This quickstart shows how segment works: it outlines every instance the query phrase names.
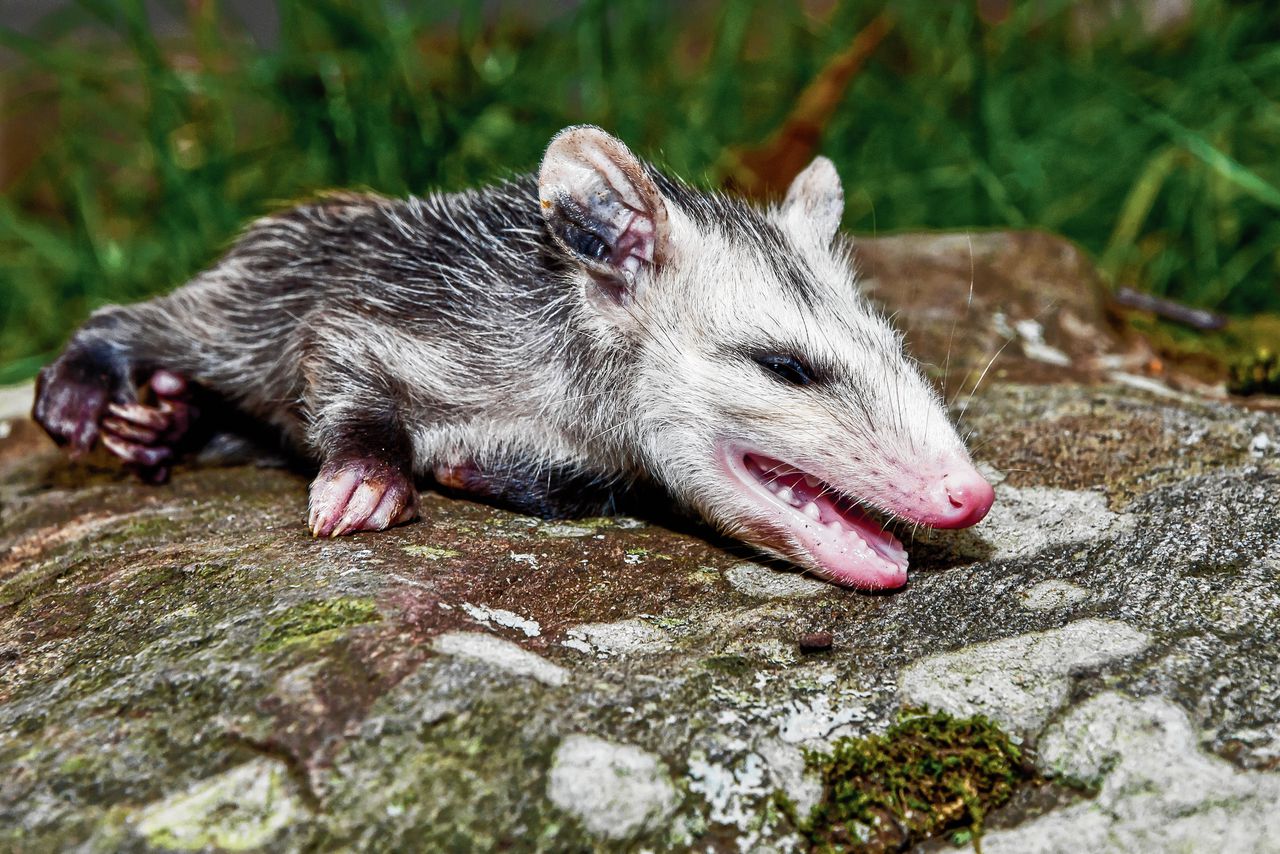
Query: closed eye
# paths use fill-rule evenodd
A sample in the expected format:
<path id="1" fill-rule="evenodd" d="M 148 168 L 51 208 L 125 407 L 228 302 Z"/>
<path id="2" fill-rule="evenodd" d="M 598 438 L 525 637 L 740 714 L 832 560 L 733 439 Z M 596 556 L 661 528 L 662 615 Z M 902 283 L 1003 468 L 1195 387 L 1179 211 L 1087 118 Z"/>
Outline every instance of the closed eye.
<path id="1" fill-rule="evenodd" d="M 804 360 L 792 354 L 765 353 L 753 355 L 753 360 L 763 368 L 782 380 L 797 386 L 807 386 L 815 382 L 815 372 Z"/>

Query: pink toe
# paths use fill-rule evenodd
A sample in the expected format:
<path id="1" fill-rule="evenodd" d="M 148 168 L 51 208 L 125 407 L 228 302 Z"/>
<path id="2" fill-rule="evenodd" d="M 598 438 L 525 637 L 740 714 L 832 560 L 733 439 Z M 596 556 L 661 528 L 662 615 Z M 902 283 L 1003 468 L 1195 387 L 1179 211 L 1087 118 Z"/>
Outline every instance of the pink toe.
<path id="1" fill-rule="evenodd" d="M 310 496 L 310 525 L 313 535 L 319 537 L 329 536 L 340 518 L 353 493 L 360 483 L 362 475 L 351 469 L 343 469 L 333 474 L 327 475 L 321 474 L 312 484 Z"/>
<path id="2" fill-rule="evenodd" d="M 113 417 L 103 418 L 102 427 L 103 431 L 124 440 L 146 445 L 153 445 L 159 437 L 155 431 L 121 418 Z"/>
<path id="3" fill-rule="evenodd" d="M 385 486 L 378 483 L 366 481 L 359 486 L 347 504 L 346 510 L 331 533 L 333 537 L 365 529 L 370 516 L 376 508 L 386 492 Z"/>
<path id="4" fill-rule="evenodd" d="M 153 466 L 157 465 L 170 457 L 172 453 L 168 447 L 162 446 L 156 446 L 150 447 L 128 442 L 110 433 L 103 433 L 102 438 L 104 446 L 112 453 L 124 461 L 144 466 Z"/>
<path id="5" fill-rule="evenodd" d="M 367 525 L 369 530 L 383 530 L 412 518 L 416 512 L 416 504 L 414 492 L 401 485 L 393 485 L 385 494 L 374 511 L 370 514 Z"/>
<path id="6" fill-rule="evenodd" d="M 163 430 L 169 426 L 169 419 L 167 415 L 158 409 L 134 403 L 126 404 L 110 403 L 107 409 L 115 416 L 138 425 L 154 430 Z"/>

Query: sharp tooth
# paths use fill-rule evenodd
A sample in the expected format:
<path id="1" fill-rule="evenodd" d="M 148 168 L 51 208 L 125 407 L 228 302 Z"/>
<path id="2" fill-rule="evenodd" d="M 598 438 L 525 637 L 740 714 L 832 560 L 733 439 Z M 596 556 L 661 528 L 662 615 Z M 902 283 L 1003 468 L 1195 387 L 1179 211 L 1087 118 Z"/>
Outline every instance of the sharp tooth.
<path id="1" fill-rule="evenodd" d="M 783 486 L 776 490 L 777 497 L 782 501 L 789 504 L 794 504 L 795 500 L 794 495 L 790 488 Z"/>
<path id="2" fill-rule="evenodd" d="M 805 474 L 803 479 L 805 484 L 810 487 L 818 487 L 822 482 L 818 479 L 809 474 Z"/>
<path id="3" fill-rule="evenodd" d="M 811 519 L 816 521 L 820 519 L 821 513 L 815 502 L 808 502 L 803 508 L 803 513 Z"/>

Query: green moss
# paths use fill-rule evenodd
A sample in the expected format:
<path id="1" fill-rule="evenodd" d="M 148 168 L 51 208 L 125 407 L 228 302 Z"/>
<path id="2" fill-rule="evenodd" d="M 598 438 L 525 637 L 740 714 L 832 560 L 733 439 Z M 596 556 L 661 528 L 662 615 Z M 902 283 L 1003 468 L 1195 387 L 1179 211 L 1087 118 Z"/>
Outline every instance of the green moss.
<path id="1" fill-rule="evenodd" d="M 94 758 L 81 754 L 77 754 L 66 758 L 58 765 L 58 773 L 65 776 L 73 776 L 82 775 L 92 770 L 95 766 Z"/>
<path id="2" fill-rule="evenodd" d="M 175 521 L 166 514 L 153 514 L 139 517 L 128 523 L 121 532 L 124 541 L 131 542 L 144 538 L 151 538 L 156 537 L 167 538 L 172 536 L 175 526 Z"/>
<path id="3" fill-rule="evenodd" d="M 307 641 L 326 640 L 352 626 L 378 621 L 382 617 L 371 599 L 334 599 L 309 602 L 295 606 L 272 618 L 262 636 L 257 647 L 261 651 L 271 652 L 296 643 Z"/>
<path id="4" fill-rule="evenodd" d="M 670 631 L 680 629 L 690 625 L 691 621 L 688 617 L 657 616 L 646 618 L 648 622 L 658 628 Z"/>
<path id="5" fill-rule="evenodd" d="M 1008 801 L 1017 787 L 1033 776 L 1019 747 L 991 721 L 981 716 L 959 720 L 944 713 L 908 712 L 882 736 L 837 740 L 831 753 L 809 752 L 806 757 L 811 769 L 818 773 L 823 783 L 823 797 L 806 818 L 797 822 L 799 829 L 816 851 L 875 850 L 905 848 L 942 833 L 968 831 L 977 840 L 988 812 Z"/>
<path id="6" fill-rule="evenodd" d="M 1126 318 L 1129 325 L 1144 336 L 1164 361 L 1177 370 L 1196 376 L 1207 382 L 1219 382 L 1225 379 L 1232 394 L 1280 394 L 1280 359 L 1275 352 L 1280 344 L 1280 314 L 1259 314 L 1252 317 L 1232 319 L 1223 329 L 1211 331 L 1197 330 L 1141 314 L 1131 314 Z"/>
<path id="7" fill-rule="evenodd" d="M 616 517 L 600 516 L 602 517 L 591 517 L 573 520 L 573 525 L 597 530 L 618 527 Z"/>
<path id="8" fill-rule="evenodd" d="M 714 567 L 708 566 L 700 566 L 688 574 L 688 577 L 691 582 L 702 586 L 714 586 L 719 582 L 722 576 L 719 570 Z"/>
<path id="9" fill-rule="evenodd" d="M 307 810 L 294 794 L 284 766 L 275 760 L 258 759 L 212 777 L 144 809 L 137 820 L 137 829 L 153 847 L 170 850 L 199 850 L 246 851 L 267 849 L 286 828 L 307 820 Z"/>
<path id="10" fill-rule="evenodd" d="M 1228 389 L 1231 393 L 1242 395 L 1261 394 L 1280 395 L 1280 355 L 1263 346 L 1254 352 L 1241 357 L 1232 363 L 1229 368 Z"/>

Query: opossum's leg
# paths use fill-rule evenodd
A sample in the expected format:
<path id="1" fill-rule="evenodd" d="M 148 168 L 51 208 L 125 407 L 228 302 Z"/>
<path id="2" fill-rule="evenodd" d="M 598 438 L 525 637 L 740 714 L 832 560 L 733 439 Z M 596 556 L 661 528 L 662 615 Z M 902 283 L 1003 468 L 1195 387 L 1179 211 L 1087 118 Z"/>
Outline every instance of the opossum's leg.
<path id="1" fill-rule="evenodd" d="M 161 482 L 168 477 L 168 466 L 197 414 L 186 379 L 175 373 L 142 365 L 134 352 L 138 340 L 131 335 L 127 315 L 135 309 L 111 309 L 97 315 L 76 334 L 62 355 L 38 374 L 33 417 L 59 445 L 67 447 L 73 458 L 89 451 L 100 439 L 104 447 L 127 463 L 144 481 Z M 139 400 L 139 385 L 150 400 L 145 404 Z"/>
<path id="2" fill-rule="evenodd" d="M 587 516 L 611 515 L 617 511 L 620 497 L 625 491 L 625 485 L 612 478 L 583 472 L 575 467 L 540 464 L 529 460 L 511 460 L 485 464 L 483 468 L 473 462 L 437 465 L 434 470 L 435 480 L 443 487 L 527 514 L 549 519 L 579 518 Z"/>
<path id="3" fill-rule="evenodd" d="M 413 479 L 412 446 L 397 414 L 391 391 L 377 385 L 371 377 L 351 377 L 349 364 L 340 374 L 336 367 L 325 369 L 327 383 L 345 375 L 349 383 L 342 390 L 322 387 L 308 390 L 312 401 L 311 445 L 318 449 L 323 464 L 310 489 L 308 526 L 315 537 L 334 537 L 355 532 L 383 530 L 417 517 L 418 495 Z M 363 389 L 363 399 L 352 400 L 351 389 Z"/>

